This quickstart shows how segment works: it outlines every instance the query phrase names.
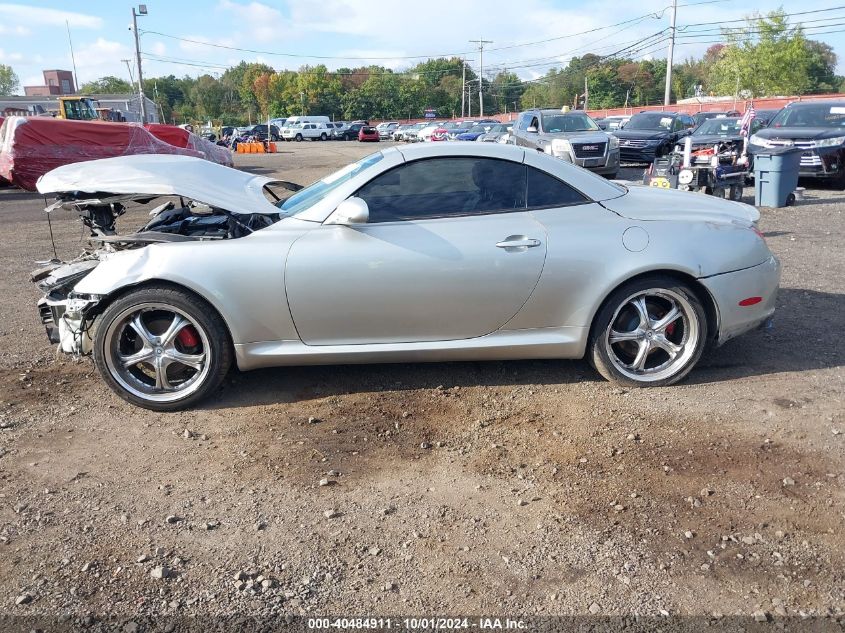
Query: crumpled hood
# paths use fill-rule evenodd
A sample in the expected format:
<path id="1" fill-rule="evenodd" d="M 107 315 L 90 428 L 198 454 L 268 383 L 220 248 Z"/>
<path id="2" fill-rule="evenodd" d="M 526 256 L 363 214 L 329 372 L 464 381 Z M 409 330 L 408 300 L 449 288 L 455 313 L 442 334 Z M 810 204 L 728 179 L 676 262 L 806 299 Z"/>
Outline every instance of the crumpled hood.
<path id="1" fill-rule="evenodd" d="M 750 225 L 758 220 L 760 216 L 759 211 L 754 207 L 746 204 L 695 193 L 637 185 L 629 186 L 628 193 L 620 197 L 602 202 L 603 206 L 626 218 L 647 221 L 679 221 L 720 222 L 724 223 L 739 222 Z"/>
<path id="2" fill-rule="evenodd" d="M 200 158 L 177 155 L 144 154 L 117 157 L 70 164 L 56 168 L 40 177 L 36 186 L 41 194 L 53 194 L 73 192 L 160 196 L 171 195 L 182 196 L 236 214 L 279 213 L 279 209 L 264 196 L 263 187 L 274 180 L 210 162 Z"/>
<path id="3" fill-rule="evenodd" d="M 712 146 L 724 142 L 741 142 L 743 138 L 741 135 L 705 135 L 691 135 L 692 143 L 694 147 L 703 145 L 708 146 Z M 683 147 L 684 141 L 682 138 L 679 144 Z"/>

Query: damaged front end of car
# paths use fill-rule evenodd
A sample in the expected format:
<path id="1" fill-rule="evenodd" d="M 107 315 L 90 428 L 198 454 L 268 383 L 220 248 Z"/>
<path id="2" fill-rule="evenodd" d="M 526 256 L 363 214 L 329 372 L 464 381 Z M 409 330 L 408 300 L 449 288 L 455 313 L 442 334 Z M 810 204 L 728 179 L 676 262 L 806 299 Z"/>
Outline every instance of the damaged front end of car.
<path id="1" fill-rule="evenodd" d="M 31 273 L 31 279 L 44 294 L 38 302 L 39 315 L 51 343 L 57 344 L 62 352 L 77 355 L 91 354 L 97 317 L 105 307 L 105 296 L 75 291 L 80 282 L 104 262 L 123 252 L 144 249 L 150 246 L 189 242 L 239 239 L 277 222 L 283 215 L 273 203 L 282 199 L 284 191 L 296 191 L 302 187 L 292 183 L 254 176 L 201 161 L 190 165 L 196 170 L 208 170 L 210 186 L 202 189 L 188 181 L 182 186 L 166 170 L 174 157 L 159 157 L 162 164 L 154 170 L 149 167 L 150 157 L 145 157 L 146 181 L 137 185 L 141 193 L 128 192 L 132 180 L 116 182 L 117 175 L 96 168 L 95 163 L 130 162 L 130 167 L 140 159 L 134 156 L 61 167 L 45 175 L 38 183 L 39 192 L 55 195 L 56 201 L 45 209 L 48 216 L 62 209 L 75 213 L 89 233 L 88 244 L 76 258 L 66 261 L 55 258 L 45 262 Z M 117 222 L 121 216 L 142 217 L 146 210 L 146 222 L 132 233 L 118 234 Z M 107 185 L 111 191 L 97 188 Z"/>

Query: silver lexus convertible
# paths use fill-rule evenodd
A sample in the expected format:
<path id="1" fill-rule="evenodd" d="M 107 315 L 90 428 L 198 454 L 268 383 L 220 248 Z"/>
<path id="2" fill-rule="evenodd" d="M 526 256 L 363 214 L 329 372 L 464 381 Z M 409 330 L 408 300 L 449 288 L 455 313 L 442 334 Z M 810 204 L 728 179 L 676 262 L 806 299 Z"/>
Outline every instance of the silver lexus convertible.
<path id="1" fill-rule="evenodd" d="M 67 353 L 91 354 L 107 385 L 129 402 L 155 410 L 174 410 L 195 404 L 218 387 L 234 362 L 240 370 L 283 365 L 586 357 L 603 377 L 629 386 L 670 385 L 687 375 L 708 344 L 720 344 L 772 318 L 781 268 L 755 225 L 759 215 L 753 206 L 689 193 L 617 184 L 544 154 L 509 145 L 474 143 L 439 143 L 383 149 L 304 188 L 184 156 L 138 155 L 66 165 L 44 175 L 38 191 L 58 198 L 48 209 L 75 209 L 91 232 L 91 246 L 77 261 L 52 262 L 32 274 L 44 293 L 38 308 L 51 339 Z M 116 218 L 135 204 L 151 208 L 149 221 L 135 233 L 116 233 Z"/>

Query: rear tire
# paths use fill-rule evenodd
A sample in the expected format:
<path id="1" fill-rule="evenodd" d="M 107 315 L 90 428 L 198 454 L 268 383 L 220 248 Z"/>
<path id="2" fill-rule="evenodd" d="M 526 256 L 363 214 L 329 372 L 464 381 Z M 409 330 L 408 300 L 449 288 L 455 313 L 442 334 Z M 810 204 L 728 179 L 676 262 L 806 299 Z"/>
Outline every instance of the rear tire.
<path id="1" fill-rule="evenodd" d="M 156 411 L 173 411 L 188 408 L 202 400 L 219 387 L 231 367 L 233 352 L 227 328 L 218 313 L 203 299 L 182 289 L 164 285 L 147 287 L 132 291 L 117 299 L 96 319 L 93 352 L 95 364 L 107 385 L 121 398 L 134 405 Z"/>
<path id="2" fill-rule="evenodd" d="M 322 133 L 320 137 L 321 142 L 322 141 L 326 141 L 327 140 L 327 136 L 326 133 Z"/>
<path id="3" fill-rule="evenodd" d="M 600 374 L 608 380 L 629 387 L 668 386 L 681 380 L 690 372 L 700 358 L 708 338 L 707 320 L 704 308 L 691 286 L 675 278 L 664 275 L 650 275 L 623 285 L 610 295 L 599 310 L 594 320 L 588 347 L 588 359 Z"/>

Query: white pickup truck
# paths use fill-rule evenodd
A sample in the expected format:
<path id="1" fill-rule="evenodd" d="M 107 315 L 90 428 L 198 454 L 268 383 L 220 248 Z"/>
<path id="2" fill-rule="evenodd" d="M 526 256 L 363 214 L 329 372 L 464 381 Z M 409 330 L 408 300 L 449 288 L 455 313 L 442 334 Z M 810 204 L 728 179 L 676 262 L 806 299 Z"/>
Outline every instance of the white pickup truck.
<path id="1" fill-rule="evenodd" d="M 303 139 L 318 140 L 327 140 L 331 135 L 331 131 L 324 122 L 304 122 L 298 123 L 291 126 L 282 128 L 282 138 L 286 141 L 302 141 Z"/>

